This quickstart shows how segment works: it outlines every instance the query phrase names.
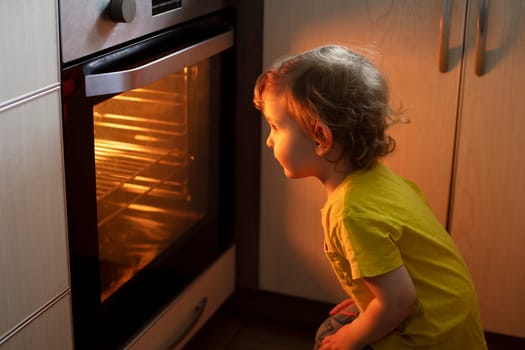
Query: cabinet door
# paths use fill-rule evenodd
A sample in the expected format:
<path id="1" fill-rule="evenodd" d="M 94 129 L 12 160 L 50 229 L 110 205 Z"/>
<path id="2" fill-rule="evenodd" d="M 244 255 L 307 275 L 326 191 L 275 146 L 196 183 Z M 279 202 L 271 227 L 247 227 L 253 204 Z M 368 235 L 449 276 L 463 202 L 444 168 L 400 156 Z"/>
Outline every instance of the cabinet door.
<path id="1" fill-rule="evenodd" d="M 69 287 L 63 174 L 59 102 L 60 98 L 58 88 L 41 97 L 9 109 L 0 113 L 0 313 L 0 337 L 21 321 Z"/>
<path id="2" fill-rule="evenodd" d="M 483 323 L 486 330 L 525 337 L 525 303 L 523 299 L 525 292 L 525 255 L 523 251 L 525 244 L 525 218 L 522 201 L 525 196 L 525 157 L 523 139 L 525 132 L 525 99 L 523 95 L 525 88 L 525 2 L 517 0 L 489 1 L 487 41 L 484 72 L 481 76 L 475 74 L 476 55 L 475 44 L 480 1 L 470 1 L 467 37 L 467 58 L 464 70 L 463 96 L 460 108 L 460 128 L 451 225 L 451 233 L 463 254 L 470 269 L 479 295 Z"/>
<path id="3" fill-rule="evenodd" d="M 0 341 L 0 350 L 31 350 L 35 349 L 42 350 L 73 350 L 73 338 L 70 294 L 66 294 L 52 306 L 18 331 L 18 332 L 4 341 Z"/>
<path id="4" fill-rule="evenodd" d="M 59 82 L 59 67 L 57 17 L 57 0 L 0 0 L 0 44 L 2 52 L 0 56 L 0 107 L 8 101 L 21 95 L 25 95 L 34 91 L 55 83 Z"/>
<path id="5" fill-rule="evenodd" d="M 393 105 L 402 106 L 411 123 L 394 126 L 391 131 L 397 142 L 397 151 L 385 159 L 385 163 L 402 175 L 418 183 L 441 222 L 445 225 L 447 217 L 453 157 L 466 1 L 451 1 L 450 46 L 448 53 L 448 70 L 444 73 L 439 71 L 438 59 L 440 36 L 440 19 L 444 1 L 340 0 L 321 1 L 309 0 L 265 0 L 263 62 L 266 67 L 280 57 L 329 43 L 343 44 L 359 50 L 376 62 L 388 77 Z M 294 295 L 331 301 L 341 297 L 338 284 L 333 278 L 322 252 L 322 233 L 319 211 L 326 197 L 324 190 L 318 182 L 310 179 L 286 180 L 269 150 L 263 145 L 268 132 L 264 124 L 262 151 L 260 269 L 261 287 Z"/>

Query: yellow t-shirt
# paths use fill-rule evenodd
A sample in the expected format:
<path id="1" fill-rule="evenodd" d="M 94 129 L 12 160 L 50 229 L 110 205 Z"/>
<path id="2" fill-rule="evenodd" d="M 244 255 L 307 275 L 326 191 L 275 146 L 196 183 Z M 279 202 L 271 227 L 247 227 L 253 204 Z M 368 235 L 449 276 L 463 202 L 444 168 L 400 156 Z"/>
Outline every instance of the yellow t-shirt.
<path id="1" fill-rule="evenodd" d="M 453 241 L 432 212 L 416 185 L 395 174 L 379 163 L 369 170 L 357 172 L 348 176 L 329 197 L 321 211 L 325 238 L 325 252 L 343 288 L 354 300 L 361 310 L 365 310 L 373 297 L 362 278 L 384 274 L 404 265 L 413 280 L 417 295 L 417 302 L 412 313 L 394 332 L 372 345 L 374 350 L 389 349 L 443 349 L 482 350 L 487 349 L 480 321 L 477 298 L 469 272 Z"/>

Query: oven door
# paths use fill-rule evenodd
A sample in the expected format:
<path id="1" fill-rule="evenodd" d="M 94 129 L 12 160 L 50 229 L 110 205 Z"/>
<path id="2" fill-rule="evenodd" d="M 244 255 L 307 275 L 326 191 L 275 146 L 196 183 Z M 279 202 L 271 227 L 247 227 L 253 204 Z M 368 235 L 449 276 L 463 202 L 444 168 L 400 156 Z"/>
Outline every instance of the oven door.
<path id="1" fill-rule="evenodd" d="M 231 245 L 233 233 L 232 222 L 233 160 L 228 158 L 233 154 L 233 86 L 227 86 L 234 79 L 226 79 L 233 71 L 233 30 L 221 24 L 204 22 L 168 31 L 63 70 L 63 127 L 74 327 L 76 349 L 117 349 L 150 320 Z"/>

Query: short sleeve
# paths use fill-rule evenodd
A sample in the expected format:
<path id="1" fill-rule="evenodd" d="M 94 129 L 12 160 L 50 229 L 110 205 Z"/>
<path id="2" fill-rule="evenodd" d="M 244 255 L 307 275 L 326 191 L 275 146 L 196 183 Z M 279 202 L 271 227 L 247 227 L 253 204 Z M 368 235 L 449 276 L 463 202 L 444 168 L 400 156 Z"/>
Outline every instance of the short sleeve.
<path id="1" fill-rule="evenodd" d="M 356 214 L 355 213 L 345 215 L 344 223 L 346 230 L 346 234 L 339 238 L 346 256 L 350 257 L 350 262 L 353 278 L 366 277 L 372 277 L 384 274 L 393 270 L 401 266 L 403 262 L 400 251 L 396 243 L 401 234 L 401 230 L 392 222 L 379 214 L 365 213 L 367 214 Z"/>

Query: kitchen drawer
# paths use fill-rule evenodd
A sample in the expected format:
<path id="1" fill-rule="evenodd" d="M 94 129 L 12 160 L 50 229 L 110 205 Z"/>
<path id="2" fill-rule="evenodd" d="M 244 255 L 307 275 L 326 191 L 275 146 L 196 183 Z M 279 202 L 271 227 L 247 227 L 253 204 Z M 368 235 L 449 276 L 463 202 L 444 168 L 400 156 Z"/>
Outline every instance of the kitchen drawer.
<path id="1" fill-rule="evenodd" d="M 0 337 L 62 292 L 70 287 L 68 265 L 62 151 L 61 143 L 60 102 L 59 89 L 49 91 L 45 94 L 0 112 L 0 308 Z"/>
<path id="2" fill-rule="evenodd" d="M 0 47 L 2 51 L 0 59 L 0 107 L 8 101 L 44 88 L 59 81 L 59 60 L 57 18 L 57 0 L 1 0 L 0 5 Z"/>
<path id="3" fill-rule="evenodd" d="M 181 349 L 216 311 L 233 292 L 235 281 L 235 247 L 232 247 L 225 253 L 177 298 L 127 346 L 125 350 L 163 350 L 167 349 L 174 350 Z"/>
<path id="4" fill-rule="evenodd" d="M 32 350 L 36 349 L 41 350 L 68 350 L 73 349 L 71 306 L 70 294 L 66 293 L 64 296 L 30 322 L 8 338 L 0 342 L 0 350 Z"/>

